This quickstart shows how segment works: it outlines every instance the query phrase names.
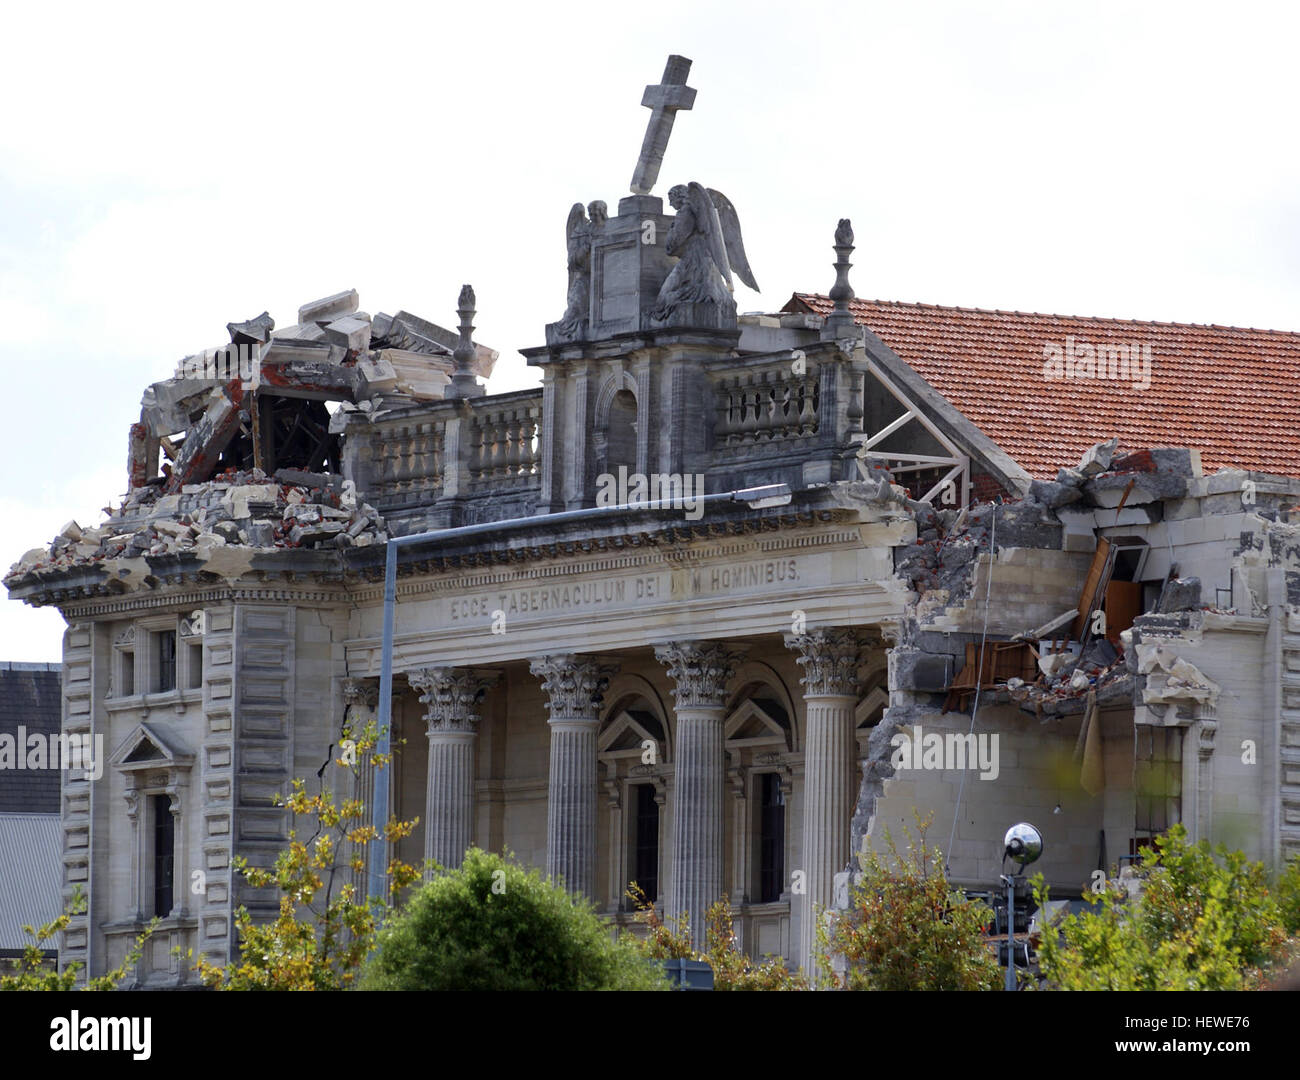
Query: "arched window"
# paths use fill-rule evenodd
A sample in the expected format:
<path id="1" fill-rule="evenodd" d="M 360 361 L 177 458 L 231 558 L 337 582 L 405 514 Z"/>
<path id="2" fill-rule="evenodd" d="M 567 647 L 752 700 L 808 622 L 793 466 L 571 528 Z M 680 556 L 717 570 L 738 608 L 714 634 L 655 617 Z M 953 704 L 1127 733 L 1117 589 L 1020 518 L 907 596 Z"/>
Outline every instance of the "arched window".
<path id="1" fill-rule="evenodd" d="M 606 440 L 605 471 L 613 472 L 623 465 L 629 472 L 635 471 L 637 464 L 637 399 L 629 389 L 621 389 L 614 394 L 609 407 L 605 432 Z"/>

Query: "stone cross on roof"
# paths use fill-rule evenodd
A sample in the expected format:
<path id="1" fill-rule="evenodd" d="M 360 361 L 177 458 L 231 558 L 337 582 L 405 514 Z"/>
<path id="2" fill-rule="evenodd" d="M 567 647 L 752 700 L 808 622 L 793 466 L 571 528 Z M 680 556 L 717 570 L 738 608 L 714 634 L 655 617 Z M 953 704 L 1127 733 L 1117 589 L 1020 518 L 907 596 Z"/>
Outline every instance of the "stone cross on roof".
<path id="1" fill-rule="evenodd" d="M 647 86 L 643 96 L 642 105 L 652 110 L 651 116 L 631 184 L 631 191 L 637 195 L 648 195 L 656 182 L 674 122 L 676 110 L 691 110 L 697 91 L 685 85 L 692 61 L 677 55 L 670 55 L 661 82 Z"/>

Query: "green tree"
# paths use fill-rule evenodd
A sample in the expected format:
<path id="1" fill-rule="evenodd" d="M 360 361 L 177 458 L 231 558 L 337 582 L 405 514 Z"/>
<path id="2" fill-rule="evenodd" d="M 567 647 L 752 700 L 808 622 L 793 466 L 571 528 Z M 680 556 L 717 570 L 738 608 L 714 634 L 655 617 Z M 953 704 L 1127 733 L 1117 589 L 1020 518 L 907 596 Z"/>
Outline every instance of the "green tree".
<path id="1" fill-rule="evenodd" d="M 1242 852 L 1228 852 L 1221 844 L 1213 853 L 1207 841 L 1189 846 L 1183 825 L 1176 825 L 1143 854 L 1139 875 L 1142 890 L 1134 899 L 1124 885 L 1114 881 L 1088 897 L 1090 909 L 1062 920 L 1056 933 L 1044 934 L 1039 953 L 1040 968 L 1050 989 L 1079 990 L 1232 990 L 1245 988 L 1257 982 L 1259 971 L 1278 959 L 1286 942 L 1282 909 L 1269 887 L 1264 865 L 1248 862 Z M 1040 874 L 1034 880 L 1035 897 L 1041 908 L 1048 896 Z"/>
<path id="2" fill-rule="evenodd" d="M 25 924 L 23 930 L 32 940 L 24 946 L 23 957 L 11 961 L 11 972 L 0 976 L 0 991 L 14 990 L 35 991 L 67 991 L 77 989 L 77 981 L 84 965 L 76 961 L 70 963 L 61 971 L 48 967 L 44 957 L 45 945 L 66 929 L 74 916 L 86 913 L 87 903 L 79 885 L 75 886 L 67 910 L 55 919 L 37 929 Z M 120 966 L 104 975 L 87 979 L 85 989 L 101 991 L 118 989 L 139 961 L 145 944 L 153 934 L 160 919 L 154 918 L 137 938 Z"/>
<path id="3" fill-rule="evenodd" d="M 1003 973 L 985 935 L 992 913 L 983 902 L 968 899 L 949 884 L 940 852 L 925 843 L 929 821 L 918 821 L 919 837 L 910 841 L 906 855 L 900 853 L 888 830 L 885 835 L 889 858 L 883 860 L 875 851 L 861 854 L 862 876 L 849 885 L 849 909 L 818 929 L 818 956 L 824 986 L 854 990 L 993 990 L 1001 988 Z M 834 966 L 843 967 L 843 974 L 834 973 Z"/>
<path id="4" fill-rule="evenodd" d="M 330 990 L 352 988 L 368 954 L 374 949 L 376 931 L 383 904 L 358 896 L 351 879 L 365 869 L 365 851 L 379 837 L 375 827 L 366 823 L 366 810 L 360 799 L 348 799 L 338 806 L 323 781 L 314 795 L 301 780 L 294 779 L 291 797 L 283 801 L 295 818 L 288 845 L 270 869 L 251 867 L 244 859 L 234 859 L 234 867 L 253 888 L 275 888 L 280 892 L 277 918 L 267 923 L 257 923 L 243 905 L 235 912 L 241 952 L 239 960 L 219 967 L 200 955 L 194 967 L 208 986 L 225 990 Z M 391 764 L 391 755 L 376 754 L 377 730 L 373 722 L 358 734 L 345 727 L 335 767 L 349 770 L 356 785 L 368 760 L 373 762 L 378 784 L 381 770 Z M 391 899 L 419 878 L 418 869 L 394 859 L 385 870 Z M 408 836 L 419 820 L 401 821 L 392 816 L 384 829 L 387 841 L 394 842 Z M 312 835 L 301 841 L 296 824 L 300 816 L 315 824 Z"/>
<path id="5" fill-rule="evenodd" d="M 589 903 L 513 860 L 471 848 L 458 870 L 435 869 L 433 878 L 413 894 L 405 905 L 378 934 L 378 949 L 367 964 L 361 983 L 362 989 L 389 990 L 643 990 L 668 988 L 662 972 L 628 940 L 615 936 Z"/>

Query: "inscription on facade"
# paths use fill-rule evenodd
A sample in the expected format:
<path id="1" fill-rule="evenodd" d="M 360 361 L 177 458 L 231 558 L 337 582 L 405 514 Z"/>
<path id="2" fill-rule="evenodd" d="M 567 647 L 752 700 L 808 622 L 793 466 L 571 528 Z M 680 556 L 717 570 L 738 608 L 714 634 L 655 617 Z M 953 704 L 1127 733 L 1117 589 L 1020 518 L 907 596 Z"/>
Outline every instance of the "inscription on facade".
<path id="1" fill-rule="evenodd" d="M 448 614 L 451 621 L 459 623 L 489 621 L 498 610 L 509 616 L 578 611 L 673 599 L 677 600 L 734 593 L 741 594 L 775 585 L 786 586 L 800 582 L 798 559 L 787 558 L 647 574 L 628 577 L 486 592 L 448 600 Z"/>

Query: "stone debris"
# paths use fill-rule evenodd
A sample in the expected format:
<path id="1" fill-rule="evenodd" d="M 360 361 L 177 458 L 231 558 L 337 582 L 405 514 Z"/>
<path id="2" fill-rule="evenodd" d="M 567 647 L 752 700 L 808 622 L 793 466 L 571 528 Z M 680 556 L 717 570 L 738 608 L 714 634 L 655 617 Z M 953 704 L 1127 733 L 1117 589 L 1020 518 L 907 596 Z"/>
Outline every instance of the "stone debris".
<path id="1" fill-rule="evenodd" d="M 338 461 L 339 433 L 359 413 L 372 421 L 393 408 L 441 398 L 455 371 L 453 353 L 458 334 L 407 312 L 372 316 L 360 310 L 357 290 L 348 290 L 301 305 L 296 324 L 277 329 L 268 311 L 246 321 L 226 323 L 230 343 L 182 358 L 173 377 L 149 386 L 142 397 L 140 421 L 129 431 L 128 484 L 130 491 L 157 484 L 172 494 L 224 471 L 289 466 L 316 470 Z M 470 369 L 474 376 L 489 377 L 499 353 L 475 343 Z"/>
<path id="2" fill-rule="evenodd" d="M 220 549 L 338 548 L 383 543 L 389 536 L 385 522 L 370 504 L 343 506 L 346 490 L 342 477 L 285 470 L 271 478 L 259 470 L 224 473 L 204 484 L 188 485 L 179 493 L 165 496 L 156 485 L 135 490 L 97 527 L 84 529 L 70 521 L 47 549 L 31 549 L 9 569 L 5 583 L 43 572 L 62 572 L 77 566 L 93 567 L 125 559 L 191 555 L 205 561 L 219 559 L 236 566 Z M 241 566 L 247 568 L 247 558 L 242 556 Z"/>

